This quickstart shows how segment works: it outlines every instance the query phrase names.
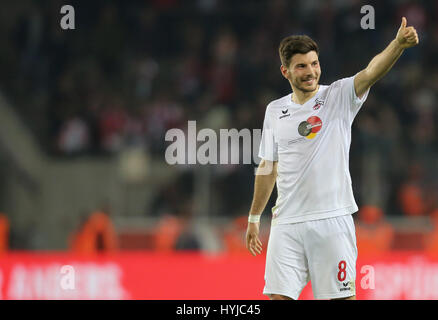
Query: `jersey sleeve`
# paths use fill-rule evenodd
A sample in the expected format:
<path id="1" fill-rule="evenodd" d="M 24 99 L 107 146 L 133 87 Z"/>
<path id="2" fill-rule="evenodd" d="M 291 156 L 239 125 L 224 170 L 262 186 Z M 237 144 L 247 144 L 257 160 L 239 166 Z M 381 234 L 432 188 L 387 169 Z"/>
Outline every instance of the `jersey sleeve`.
<path id="1" fill-rule="evenodd" d="M 359 98 L 356 94 L 354 87 L 354 80 L 355 76 L 350 77 L 339 80 L 341 100 L 344 107 L 342 111 L 347 116 L 350 123 L 351 124 L 359 111 L 361 107 L 366 100 L 370 90 L 370 88 L 364 93 L 362 97 Z"/>
<path id="2" fill-rule="evenodd" d="M 261 141 L 259 151 L 259 158 L 270 161 L 278 161 L 278 145 L 275 139 L 274 133 L 274 129 L 272 121 L 272 117 L 269 111 L 269 105 L 266 111 L 262 133 Z"/>

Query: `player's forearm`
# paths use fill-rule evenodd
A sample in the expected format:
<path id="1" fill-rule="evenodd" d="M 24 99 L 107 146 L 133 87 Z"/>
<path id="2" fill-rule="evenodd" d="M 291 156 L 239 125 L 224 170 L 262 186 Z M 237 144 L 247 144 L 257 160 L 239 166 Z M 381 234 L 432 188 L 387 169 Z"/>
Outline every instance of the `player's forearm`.
<path id="1" fill-rule="evenodd" d="M 265 170 L 265 166 L 272 166 L 272 169 L 269 174 L 256 174 L 255 178 L 254 189 L 254 194 L 252 204 L 251 203 L 250 215 L 260 215 L 263 211 L 270 197 L 275 184 L 276 179 L 277 175 L 276 166 L 276 162 L 272 163 L 267 163 L 263 161 L 260 165 L 258 171 L 262 171 Z"/>
<path id="2" fill-rule="evenodd" d="M 392 68 L 395 63 L 400 57 L 404 50 L 395 38 L 382 52 L 373 58 L 365 70 L 368 78 L 372 85 L 373 84 L 380 79 Z"/>

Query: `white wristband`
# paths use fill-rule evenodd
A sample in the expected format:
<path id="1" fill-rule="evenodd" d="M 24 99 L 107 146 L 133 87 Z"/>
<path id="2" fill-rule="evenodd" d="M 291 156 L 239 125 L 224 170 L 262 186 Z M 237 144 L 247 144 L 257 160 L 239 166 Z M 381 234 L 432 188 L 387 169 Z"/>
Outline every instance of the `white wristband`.
<path id="1" fill-rule="evenodd" d="M 248 218 L 248 222 L 252 223 L 256 223 L 260 222 L 260 219 L 261 215 L 254 215 L 250 214 Z"/>

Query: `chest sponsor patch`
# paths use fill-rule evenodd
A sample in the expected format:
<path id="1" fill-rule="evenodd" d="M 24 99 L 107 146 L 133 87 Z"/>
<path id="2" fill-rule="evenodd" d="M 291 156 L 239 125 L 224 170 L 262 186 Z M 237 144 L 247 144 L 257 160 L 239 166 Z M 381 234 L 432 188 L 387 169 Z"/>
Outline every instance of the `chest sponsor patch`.
<path id="1" fill-rule="evenodd" d="M 319 117 L 315 116 L 311 116 L 305 121 L 303 121 L 299 124 L 298 129 L 298 133 L 308 139 L 312 139 L 315 137 L 322 127 L 322 121 Z"/>

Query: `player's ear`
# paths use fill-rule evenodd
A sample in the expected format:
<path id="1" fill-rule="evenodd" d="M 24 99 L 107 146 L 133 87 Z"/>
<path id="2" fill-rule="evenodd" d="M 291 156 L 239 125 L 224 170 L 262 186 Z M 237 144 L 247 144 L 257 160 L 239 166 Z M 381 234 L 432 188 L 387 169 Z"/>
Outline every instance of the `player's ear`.
<path id="1" fill-rule="evenodd" d="M 285 67 L 282 65 L 280 66 L 280 70 L 283 76 L 287 79 L 288 79 L 289 75 L 289 70 Z"/>

